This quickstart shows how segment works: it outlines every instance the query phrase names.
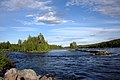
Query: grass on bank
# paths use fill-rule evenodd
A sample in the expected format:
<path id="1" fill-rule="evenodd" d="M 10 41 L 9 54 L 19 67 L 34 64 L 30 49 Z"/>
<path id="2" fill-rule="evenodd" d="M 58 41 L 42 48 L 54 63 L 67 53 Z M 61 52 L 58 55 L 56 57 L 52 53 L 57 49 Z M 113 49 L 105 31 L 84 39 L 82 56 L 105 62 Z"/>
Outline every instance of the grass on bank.
<path id="1" fill-rule="evenodd" d="M 6 70 L 7 69 L 12 65 L 12 63 L 9 59 L 6 54 L 0 54 L 0 71 Z"/>

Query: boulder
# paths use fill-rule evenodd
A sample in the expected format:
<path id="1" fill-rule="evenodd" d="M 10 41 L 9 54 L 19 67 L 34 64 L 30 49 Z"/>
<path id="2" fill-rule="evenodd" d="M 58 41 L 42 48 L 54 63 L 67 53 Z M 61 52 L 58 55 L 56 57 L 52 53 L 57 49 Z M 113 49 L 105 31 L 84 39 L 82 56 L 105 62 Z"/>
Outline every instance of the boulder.
<path id="1" fill-rule="evenodd" d="M 48 77 L 47 79 L 49 80 L 53 80 L 52 77 Z"/>
<path id="2" fill-rule="evenodd" d="M 14 68 L 13 68 L 9 70 L 5 73 L 5 78 L 4 76 L 5 80 L 38 80 L 37 74 L 35 73 L 36 72 L 31 69 L 18 70 Z"/>
<path id="3" fill-rule="evenodd" d="M 34 70 L 30 69 L 17 70 L 16 68 L 13 68 L 9 70 L 5 73 L 4 78 L 4 80 L 57 80 L 51 77 L 48 77 L 39 75 L 37 76 L 36 72 Z M 0 80 L 3 80 L 1 77 Z"/>
<path id="4" fill-rule="evenodd" d="M 40 80 L 58 80 L 56 79 L 51 77 L 42 76 L 42 77 L 38 79 Z"/>
<path id="5" fill-rule="evenodd" d="M 17 69 L 13 68 L 9 70 L 5 73 L 5 75 L 4 79 L 7 80 L 16 80 L 17 76 Z"/>
<path id="6" fill-rule="evenodd" d="M 31 69 L 25 69 L 23 70 L 18 70 L 18 76 L 20 76 L 20 78 L 24 78 L 26 80 L 27 79 L 34 80 L 38 80 L 38 78 L 36 72 Z"/>
<path id="7" fill-rule="evenodd" d="M 39 79 L 40 80 L 47 80 L 47 78 L 48 77 L 44 76 Z"/>
<path id="8" fill-rule="evenodd" d="M 38 75 L 38 79 L 42 78 L 42 75 Z"/>

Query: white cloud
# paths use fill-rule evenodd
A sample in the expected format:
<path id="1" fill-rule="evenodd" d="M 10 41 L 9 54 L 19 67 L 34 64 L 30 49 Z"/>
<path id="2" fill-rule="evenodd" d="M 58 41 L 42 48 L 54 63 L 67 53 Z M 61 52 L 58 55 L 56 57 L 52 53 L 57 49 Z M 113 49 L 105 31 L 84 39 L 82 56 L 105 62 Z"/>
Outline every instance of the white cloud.
<path id="1" fill-rule="evenodd" d="M 59 34 L 59 32 L 62 36 L 62 34 L 67 36 L 71 36 L 71 35 L 75 37 L 75 36 L 79 37 L 78 36 L 84 37 L 85 36 L 89 36 L 94 34 L 97 35 L 107 34 L 111 34 L 116 33 L 120 34 L 120 29 L 119 27 L 108 28 L 104 28 L 96 27 L 97 28 L 93 27 L 68 27 L 64 28 L 60 28 L 51 30 L 51 32 L 54 32 Z M 102 32 L 104 33 L 99 33 Z M 118 33 L 118 32 L 119 32 L 119 33 Z"/>
<path id="2" fill-rule="evenodd" d="M 40 25 L 49 24 L 53 25 L 54 24 L 59 24 L 71 22 L 75 22 L 71 20 L 66 20 L 58 17 L 57 14 L 58 13 L 54 10 L 55 11 L 48 11 L 47 13 L 41 14 L 32 14 L 25 16 L 28 17 L 33 18 L 33 20 L 31 21 L 22 21 L 22 23 L 26 25 L 33 24 Z"/>
<path id="3" fill-rule="evenodd" d="M 77 35 L 81 36 L 85 36 L 86 35 L 95 33 L 102 30 L 102 28 L 86 27 L 65 27 L 67 28 L 63 28 L 53 29 L 52 32 L 60 33 L 66 35 L 70 36 L 68 35 L 72 36 L 70 35 L 75 36 L 79 36 Z"/>
<path id="4" fill-rule="evenodd" d="M 55 11 L 53 12 L 49 12 L 45 14 L 42 16 L 36 16 L 35 20 L 37 21 L 35 22 L 39 22 L 47 24 L 58 24 L 70 22 L 74 22 L 70 20 L 65 20 L 60 18 L 56 16 L 56 12 Z"/>
<path id="5" fill-rule="evenodd" d="M 46 38 L 48 39 L 50 44 L 57 44 L 65 46 L 68 46 L 70 42 L 71 43 L 72 41 L 76 41 L 78 44 L 82 45 L 81 44 L 83 45 L 84 44 L 89 44 L 96 43 L 112 39 L 117 38 L 119 38 L 120 36 L 120 28 L 113 28 L 115 27 L 111 28 L 105 28 L 95 27 L 97 28 L 93 27 L 68 27 L 64 28 L 59 28 L 51 30 L 50 32 L 54 33 L 55 34 L 48 37 Z"/>
<path id="6" fill-rule="evenodd" d="M 57 15 L 56 16 L 57 12 L 53 6 L 51 7 L 49 4 L 52 2 L 50 1 L 46 1 L 42 2 L 44 1 L 34 0 L 6 0 L 8 1 L 3 1 L 2 4 L 3 6 L 7 8 L 7 9 L 11 11 L 23 9 L 37 10 L 37 13 L 33 13 L 33 14 L 26 15 L 26 19 L 27 18 L 31 17 L 32 19 L 29 20 L 31 21 L 19 21 L 26 25 L 27 23 L 28 25 L 31 24 L 41 25 L 46 24 L 60 24 L 70 22 L 74 22 L 70 20 L 66 20 L 61 18 Z"/>
<path id="7" fill-rule="evenodd" d="M 0 27 L 0 31 L 6 31 L 7 28 L 5 27 Z"/>
<path id="8" fill-rule="evenodd" d="M 33 9 L 50 9 L 50 7 L 47 7 L 47 4 L 51 2 L 49 1 L 43 2 L 31 0 L 7 0 L 2 2 L 2 6 L 6 7 L 7 9 L 12 11 L 15 10 L 28 8 Z"/>
<path id="9" fill-rule="evenodd" d="M 120 24 L 120 21 L 118 20 L 106 20 L 104 21 L 103 22 L 103 23 L 108 24 Z"/>
<path id="10" fill-rule="evenodd" d="M 69 0 L 71 1 L 67 2 L 66 6 L 77 5 L 77 6 L 81 6 L 87 8 L 89 8 L 89 10 L 96 11 L 102 13 L 102 14 L 114 17 L 120 17 L 120 4 L 119 6 L 120 0 Z"/>
<path id="11" fill-rule="evenodd" d="M 37 28 L 29 27 L 12 27 L 12 29 L 14 29 L 16 31 L 26 31 L 24 32 L 29 31 L 37 31 L 38 29 Z"/>

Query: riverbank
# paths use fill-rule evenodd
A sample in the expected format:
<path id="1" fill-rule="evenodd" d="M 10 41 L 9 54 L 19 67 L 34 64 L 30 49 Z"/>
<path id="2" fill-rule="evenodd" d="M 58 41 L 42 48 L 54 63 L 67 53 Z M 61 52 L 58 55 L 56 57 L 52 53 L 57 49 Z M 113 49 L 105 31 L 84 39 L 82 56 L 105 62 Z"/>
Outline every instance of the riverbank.
<path id="1" fill-rule="evenodd" d="M 14 67 L 16 67 L 15 62 L 11 61 L 5 53 L 4 54 L 0 54 L 0 80 L 56 80 L 58 79 L 49 76 L 41 75 L 37 75 L 35 71 L 31 69 L 28 69 L 18 70 Z"/>
<path id="2" fill-rule="evenodd" d="M 0 49 L 0 52 L 10 52 L 10 49 Z"/>
<path id="3" fill-rule="evenodd" d="M 14 67 L 16 67 L 15 62 L 11 61 L 6 54 L 0 54 L 0 80 L 56 80 L 58 79 L 49 76 L 41 75 L 37 75 L 35 71 L 31 69 L 28 69 L 18 70 Z"/>
<path id="4" fill-rule="evenodd" d="M 3 54 L 0 54 L 0 76 L 3 76 L 6 71 L 7 70 L 11 68 L 15 68 L 15 62 L 10 60 L 6 54 L 5 53 L 1 53 Z"/>

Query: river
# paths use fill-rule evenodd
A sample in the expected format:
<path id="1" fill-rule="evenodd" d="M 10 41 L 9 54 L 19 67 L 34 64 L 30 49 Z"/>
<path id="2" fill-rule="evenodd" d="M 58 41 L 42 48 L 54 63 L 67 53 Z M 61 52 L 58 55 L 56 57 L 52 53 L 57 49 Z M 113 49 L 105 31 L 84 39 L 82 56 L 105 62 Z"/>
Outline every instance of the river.
<path id="1" fill-rule="evenodd" d="M 75 51 L 63 50 L 54 50 L 47 52 L 49 53 L 41 54 L 28 54 L 20 52 L 9 52 L 8 55 L 11 60 L 15 60 L 16 61 L 16 65 L 17 69 L 26 69 L 30 68 L 34 70 L 39 74 L 43 75 L 52 76 L 57 78 L 61 80 L 120 80 L 120 48 L 104 48 L 99 50 L 107 50 L 107 51 L 112 53 L 112 55 L 110 56 L 97 56 L 89 55 L 92 53 L 86 52 Z"/>

